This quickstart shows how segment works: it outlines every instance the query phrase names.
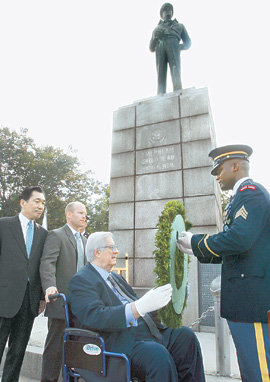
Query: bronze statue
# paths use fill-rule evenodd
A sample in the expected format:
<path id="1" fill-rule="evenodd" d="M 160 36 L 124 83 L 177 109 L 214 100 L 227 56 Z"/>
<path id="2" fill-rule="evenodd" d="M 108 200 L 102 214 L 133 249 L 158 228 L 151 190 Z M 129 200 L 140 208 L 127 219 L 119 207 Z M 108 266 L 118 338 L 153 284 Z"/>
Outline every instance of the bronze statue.
<path id="1" fill-rule="evenodd" d="M 156 63 L 158 78 L 158 94 L 166 93 L 167 65 L 169 63 L 173 85 L 173 91 L 182 89 L 180 65 L 180 54 L 181 50 L 187 50 L 191 45 L 191 41 L 184 25 L 178 22 L 176 19 L 172 20 L 173 14 L 173 7 L 171 3 L 166 3 L 161 6 L 160 13 L 161 19 L 157 27 L 154 29 L 150 43 L 150 52 L 156 52 Z"/>

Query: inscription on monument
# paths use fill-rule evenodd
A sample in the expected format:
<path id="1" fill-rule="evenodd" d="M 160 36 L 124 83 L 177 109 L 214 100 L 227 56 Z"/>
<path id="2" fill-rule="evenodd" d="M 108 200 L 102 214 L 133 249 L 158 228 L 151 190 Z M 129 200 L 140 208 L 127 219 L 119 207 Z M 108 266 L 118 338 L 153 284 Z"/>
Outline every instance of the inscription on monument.
<path id="1" fill-rule="evenodd" d="M 178 169 L 180 168 L 179 157 L 180 159 L 180 149 L 179 145 L 171 145 L 173 146 L 168 146 L 151 149 L 137 152 L 137 173 L 146 173 L 168 171 Z"/>

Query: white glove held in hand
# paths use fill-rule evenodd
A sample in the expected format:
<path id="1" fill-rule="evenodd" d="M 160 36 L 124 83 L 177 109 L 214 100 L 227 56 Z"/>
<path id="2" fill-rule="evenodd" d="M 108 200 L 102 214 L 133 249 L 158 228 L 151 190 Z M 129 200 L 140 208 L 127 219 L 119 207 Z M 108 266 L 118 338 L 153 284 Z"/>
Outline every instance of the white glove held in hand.
<path id="1" fill-rule="evenodd" d="M 193 235 L 191 232 L 182 231 L 182 236 L 178 239 L 177 246 L 180 251 L 186 254 L 188 254 L 192 255 L 193 253 L 191 243 L 191 239 Z"/>
<path id="2" fill-rule="evenodd" d="M 159 309 L 167 305 L 171 299 L 172 293 L 172 288 L 171 284 L 168 284 L 152 289 L 149 291 L 142 297 L 134 302 L 137 310 L 140 316 L 144 316 L 146 313 L 154 311 Z"/>

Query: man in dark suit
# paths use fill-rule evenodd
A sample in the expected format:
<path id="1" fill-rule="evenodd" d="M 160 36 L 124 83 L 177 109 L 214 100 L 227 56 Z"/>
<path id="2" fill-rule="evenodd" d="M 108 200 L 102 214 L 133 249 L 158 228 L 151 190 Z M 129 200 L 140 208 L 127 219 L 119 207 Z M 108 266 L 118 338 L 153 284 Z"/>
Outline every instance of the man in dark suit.
<path id="1" fill-rule="evenodd" d="M 179 380 L 196 382 L 205 381 L 200 346 L 195 335 L 190 329 L 183 327 L 175 330 L 165 327 L 148 313 L 166 306 L 171 299 L 172 289 L 170 284 L 155 288 L 146 293 L 142 298 L 138 299 L 130 285 L 120 276 L 110 272 L 116 264 L 118 252 L 110 232 L 97 232 L 90 235 L 87 242 L 86 254 L 90 263 L 81 269 L 71 280 L 69 287 L 69 301 L 72 313 L 82 328 L 96 330 L 101 333 L 106 345 L 106 350 L 125 354 L 130 358 L 132 375 L 137 377 L 146 382 L 175 382 Z M 88 381 L 86 373 L 84 377 Z"/>
<path id="2" fill-rule="evenodd" d="M 193 235 L 189 232 L 183 233 L 183 237 L 178 240 L 178 248 L 185 253 L 194 254 L 201 263 L 222 263 L 221 290 L 221 316 L 227 319 L 237 351 L 238 360 L 242 381 L 247 382 L 269 381 L 270 354 L 267 321 L 267 312 L 270 308 L 270 200 L 268 191 L 260 184 L 252 181 L 249 176 L 249 166 L 248 159 L 252 152 L 250 146 L 240 145 L 231 145 L 213 149 L 208 155 L 214 160 L 214 167 L 212 173 L 220 184 L 222 190 L 232 190 L 232 198 L 225 210 L 223 232 L 213 235 L 199 234 Z"/>
<path id="3" fill-rule="evenodd" d="M 80 229 L 84 227 L 86 216 L 86 208 L 81 202 L 72 202 L 67 205 L 65 210 L 67 225 L 49 232 L 44 248 L 41 260 L 40 271 L 42 286 L 44 291 L 47 304 L 44 316 L 48 316 L 48 333 L 45 344 L 42 365 L 42 381 L 50 382 L 58 380 L 62 361 L 62 334 L 65 327 L 64 312 L 60 301 L 50 302 L 48 296 L 57 293 L 62 293 L 67 294 L 68 286 L 71 277 L 85 264 L 86 260 L 84 253 L 86 238 L 80 234 Z"/>
<path id="4" fill-rule="evenodd" d="M 0 363 L 9 336 L 9 341 L 8 350 L 4 366 L 2 378 L 2 382 L 14 382 L 18 381 L 20 371 L 26 348 L 30 335 L 34 319 L 39 313 L 39 306 L 41 311 L 44 306 L 40 301 L 42 297 L 42 293 L 39 270 L 40 260 L 45 240 L 48 232 L 34 221 L 40 217 L 44 210 L 45 202 L 45 197 L 42 189 L 37 186 L 25 188 L 22 193 L 20 202 L 21 212 L 17 215 L 13 217 L 0 218 Z"/>

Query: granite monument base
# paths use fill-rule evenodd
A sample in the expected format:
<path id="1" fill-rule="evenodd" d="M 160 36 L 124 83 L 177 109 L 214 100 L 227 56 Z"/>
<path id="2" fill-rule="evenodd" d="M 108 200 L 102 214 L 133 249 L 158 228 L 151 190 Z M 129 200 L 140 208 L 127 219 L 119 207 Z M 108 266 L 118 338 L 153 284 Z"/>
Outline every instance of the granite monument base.
<path id="1" fill-rule="evenodd" d="M 153 253 L 155 246 L 155 235 L 158 218 L 168 200 L 181 200 L 185 206 L 187 219 L 193 224 L 192 232 L 217 232 L 221 225 L 221 214 L 220 193 L 210 173 L 211 165 L 208 153 L 216 145 L 214 129 L 207 88 L 199 89 L 192 88 L 147 99 L 137 101 L 130 105 L 119 108 L 114 113 L 113 131 L 112 135 L 111 188 L 109 220 L 109 228 L 113 233 L 119 249 L 118 266 L 124 266 L 124 258 L 126 251 L 129 255 L 129 281 L 140 293 L 146 289 L 153 287 L 155 278 L 153 271 L 155 264 Z M 199 316 L 201 303 L 207 293 L 211 296 L 210 291 L 205 291 L 205 286 L 201 282 L 200 268 L 195 258 L 191 258 L 189 269 L 189 279 L 190 291 L 187 307 L 184 314 L 183 324 L 189 324 Z M 209 281 L 209 285 L 216 276 L 214 270 L 213 276 Z M 215 270 L 219 274 L 219 268 Z"/>

